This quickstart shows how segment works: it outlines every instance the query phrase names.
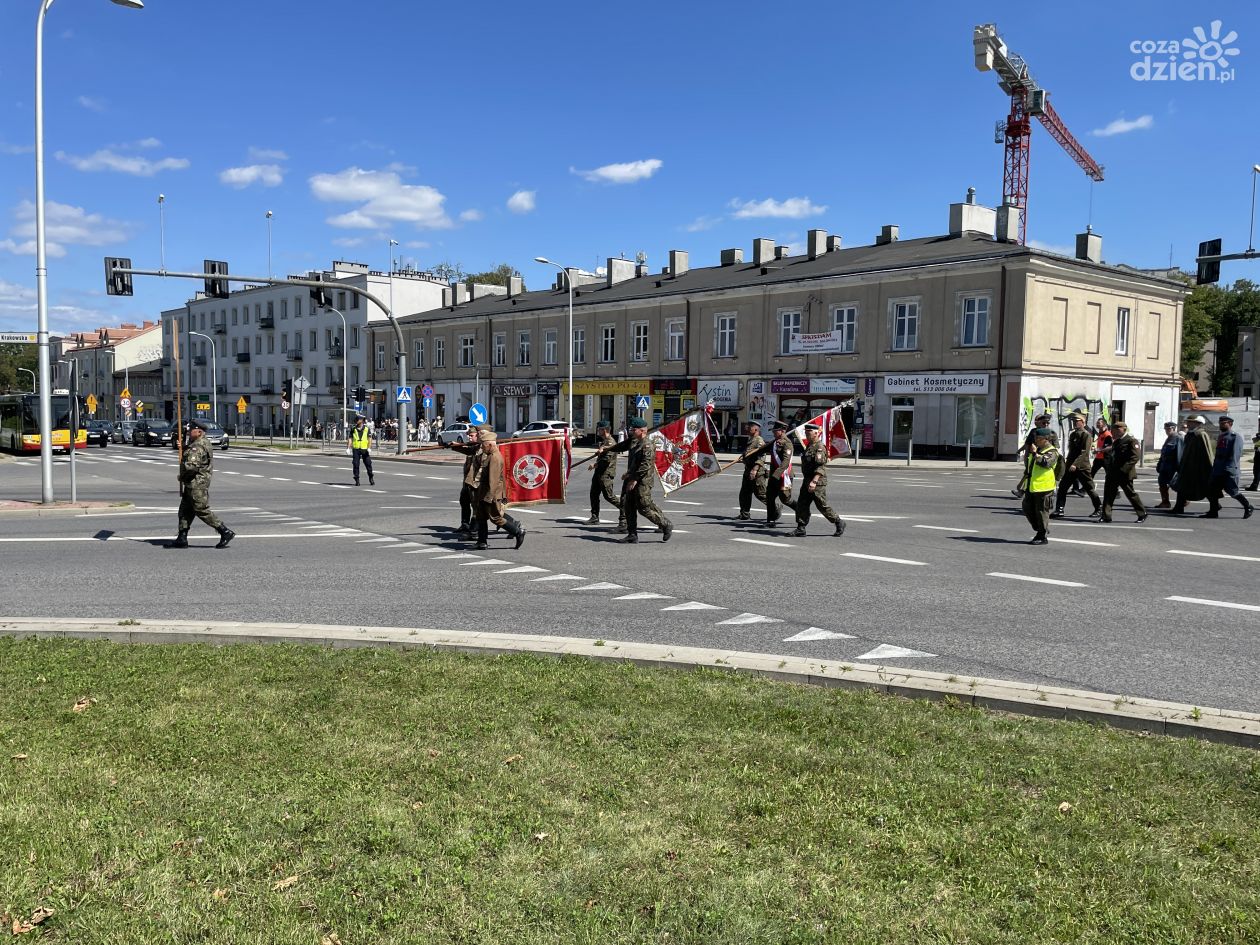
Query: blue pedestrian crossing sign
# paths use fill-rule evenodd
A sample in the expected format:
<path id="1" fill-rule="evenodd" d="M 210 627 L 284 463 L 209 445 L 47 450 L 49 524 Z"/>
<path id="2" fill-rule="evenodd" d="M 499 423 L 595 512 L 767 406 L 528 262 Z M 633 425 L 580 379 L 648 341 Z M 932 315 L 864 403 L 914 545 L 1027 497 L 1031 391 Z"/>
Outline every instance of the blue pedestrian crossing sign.
<path id="1" fill-rule="evenodd" d="M 412 387 L 408 386 L 398 386 L 396 396 L 396 403 L 401 404 L 408 404 L 412 402 Z"/>
<path id="2" fill-rule="evenodd" d="M 472 424 L 477 425 L 483 424 L 487 421 L 488 415 L 486 407 L 480 403 L 475 403 L 470 407 L 469 414 L 469 420 Z"/>
<path id="3" fill-rule="evenodd" d="M 650 406 L 650 399 L 648 396 L 640 394 L 637 398 L 636 403 L 636 409 L 639 411 L 647 410 Z"/>

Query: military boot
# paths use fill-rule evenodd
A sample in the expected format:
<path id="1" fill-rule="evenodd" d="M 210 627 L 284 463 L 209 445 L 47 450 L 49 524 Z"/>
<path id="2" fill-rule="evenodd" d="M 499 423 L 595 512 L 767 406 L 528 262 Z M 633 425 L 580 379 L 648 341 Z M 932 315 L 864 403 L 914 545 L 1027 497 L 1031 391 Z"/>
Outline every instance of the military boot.
<path id="1" fill-rule="evenodd" d="M 165 548 L 174 549 L 185 548 L 189 547 L 187 539 L 188 529 L 180 529 L 175 539 L 167 544 Z"/>
<path id="2" fill-rule="evenodd" d="M 218 528 L 220 539 L 215 547 L 220 549 L 227 547 L 236 534 L 230 527 L 223 525 Z"/>
<path id="3" fill-rule="evenodd" d="M 792 533 L 793 537 L 804 537 L 808 534 L 804 527 L 798 525 Z"/>
<path id="4" fill-rule="evenodd" d="M 597 513 L 592 513 L 590 517 L 585 521 L 585 524 L 592 525 L 600 524 L 600 519 Z"/>
<path id="5" fill-rule="evenodd" d="M 843 519 L 837 519 L 835 526 L 835 530 L 832 537 L 840 537 L 844 534 L 846 526 Z"/>
<path id="6" fill-rule="evenodd" d="M 506 522 L 504 529 L 510 537 L 515 538 L 515 548 L 519 549 L 522 545 L 524 541 L 526 532 L 523 526 L 516 520 L 510 517 L 506 517 Z"/>
<path id="7" fill-rule="evenodd" d="M 475 550 L 484 550 L 488 548 L 488 522 L 480 519 L 477 523 L 477 540 L 475 546 Z"/>

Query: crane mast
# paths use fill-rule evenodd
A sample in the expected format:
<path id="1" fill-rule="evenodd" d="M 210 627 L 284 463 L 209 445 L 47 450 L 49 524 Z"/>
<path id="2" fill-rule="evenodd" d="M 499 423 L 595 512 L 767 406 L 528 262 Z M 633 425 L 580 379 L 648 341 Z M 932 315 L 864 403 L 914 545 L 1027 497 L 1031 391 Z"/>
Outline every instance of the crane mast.
<path id="1" fill-rule="evenodd" d="M 998 141 L 1004 145 L 1003 202 L 1020 209 L 1019 243 L 1026 244 L 1031 132 L 1031 120 L 1034 116 L 1093 181 L 1103 181 L 1103 169 L 1072 134 L 1050 103 L 1048 92 L 1034 80 L 1024 59 L 1010 51 L 999 35 L 995 23 L 976 26 L 973 32 L 973 46 L 976 69 L 996 72 L 1000 87 L 1010 98 L 1010 110 L 1006 120 L 998 124 Z"/>

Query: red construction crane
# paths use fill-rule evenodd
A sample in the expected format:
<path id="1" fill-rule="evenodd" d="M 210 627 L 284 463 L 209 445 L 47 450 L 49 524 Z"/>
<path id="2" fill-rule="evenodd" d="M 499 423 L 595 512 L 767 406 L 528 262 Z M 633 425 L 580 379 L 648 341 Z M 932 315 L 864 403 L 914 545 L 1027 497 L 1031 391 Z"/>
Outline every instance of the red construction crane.
<path id="1" fill-rule="evenodd" d="M 1026 243 L 1026 235 L 1031 133 L 1030 116 L 1038 119 L 1050 134 L 1094 182 L 1103 180 L 1103 169 L 1074 137 L 1051 105 L 1048 92 L 1037 85 L 1022 57 L 1010 52 L 998 34 L 996 24 L 983 24 L 973 30 L 973 43 L 976 68 L 980 71 L 996 71 L 1001 89 L 1010 96 L 1011 106 L 1007 119 L 997 124 L 996 142 L 1005 144 L 1003 187 L 1003 203 L 1020 208 L 1019 243 Z"/>

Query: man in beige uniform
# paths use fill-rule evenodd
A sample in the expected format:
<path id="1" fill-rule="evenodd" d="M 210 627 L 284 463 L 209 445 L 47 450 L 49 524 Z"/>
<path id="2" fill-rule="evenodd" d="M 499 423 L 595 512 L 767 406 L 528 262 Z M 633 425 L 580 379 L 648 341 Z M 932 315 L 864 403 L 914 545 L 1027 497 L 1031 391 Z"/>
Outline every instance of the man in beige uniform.
<path id="1" fill-rule="evenodd" d="M 480 550 L 488 547 L 488 522 L 492 521 L 515 539 L 515 548 L 520 549 L 525 537 L 525 529 L 513 518 L 504 513 L 504 503 L 507 498 L 505 468 L 503 458 L 497 446 L 497 436 L 494 431 L 484 428 L 479 431 L 478 442 L 481 453 L 475 457 L 474 470 L 476 481 L 473 504 L 476 519 L 477 535 L 476 549 Z"/>

